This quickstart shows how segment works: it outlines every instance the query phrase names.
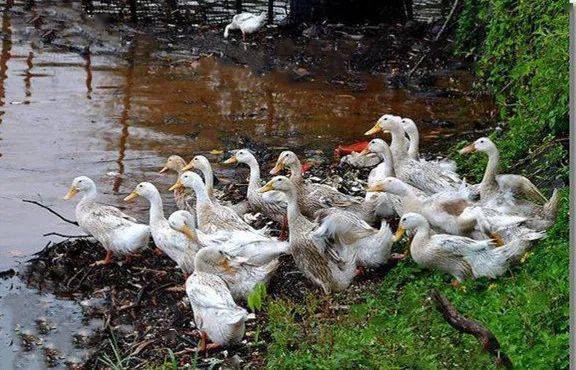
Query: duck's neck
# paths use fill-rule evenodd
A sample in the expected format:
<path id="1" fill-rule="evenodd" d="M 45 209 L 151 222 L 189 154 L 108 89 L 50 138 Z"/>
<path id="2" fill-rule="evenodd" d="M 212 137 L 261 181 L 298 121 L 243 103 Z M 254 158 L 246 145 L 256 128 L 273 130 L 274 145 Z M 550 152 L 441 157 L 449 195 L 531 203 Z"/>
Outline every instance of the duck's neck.
<path id="1" fill-rule="evenodd" d="M 164 215 L 162 199 L 158 191 L 157 191 L 149 195 L 148 199 L 150 203 L 150 224 L 153 224 L 165 219 Z"/>
<path id="2" fill-rule="evenodd" d="M 302 217 L 302 214 L 299 207 L 297 198 L 296 189 L 293 187 L 287 195 L 287 215 L 289 227 L 290 229 L 290 224 L 294 222 L 299 218 Z"/>
<path id="3" fill-rule="evenodd" d="M 410 130 L 409 132 L 408 130 L 409 141 L 408 156 L 413 159 L 418 159 L 419 155 L 419 134 L 417 130 Z"/>
<path id="4" fill-rule="evenodd" d="M 481 191 L 491 190 L 495 187 L 497 187 L 496 177 L 498 173 L 499 158 L 499 154 L 498 150 L 494 149 L 488 152 L 488 161 L 484 175 L 481 184 Z"/>
<path id="5" fill-rule="evenodd" d="M 390 130 L 392 138 L 391 145 L 390 144 L 392 156 L 395 164 L 396 164 L 405 158 L 406 153 L 405 149 L 406 143 L 406 138 L 404 132 L 401 128 L 396 126 L 392 126 L 391 130 Z"/>
<path id="6" fill-rule="evenodd" d="M 97 191 L 95 187 L 93 187 L 85 191 L 85 192 L 79 204 L 85 204 L 90 203 L 95 201 L 97 196 Z"/>
<path id="7" fill-rule="evenodd" d="M 207 167 L 202 169 L 202 173 L 204 177 L 206 191 L 209 197 L 211 198 L 213 197 L 214 179 L 212 168 L 209 166 Z"/>
<path id="8" fill-rule="evenodd" d="M 251 160 L 251 161 L 247 163 L 250 169 L 250 177 L 248 186 L 248 190 L 249 192 L 257 190 L 260 186 L 260 169 L 258 164 L 255 160 Z"/>
<path id="9" fill-rule="evenodd" d="M 413 238 L 410 246 L 410 250 L 412 254 L 421 250 L 425 247 L 430 237 L 430 228 L 428 224 L 423 224 L 417 227 L 416 232 Z"/>
<path id="10" fill-rule="evenodd" d="M 385 146 L 382 151 L 378 153 L 379 156 L 382 160 L 385 166 L 386 171 L 388 176 L 394 177 L 395 175 L 393 163 L 393 159 L 391 151 L 389 146 Z"/>
<path id="11" fill-rule="evenodd" d="M 302 170 L 302 165 L 301 163 L 298 159 L 297 161 L 289 166 L 289 168 L 291 172 L 290 178 L 295 184 L 299 184 L 303 181 Z"/>
<path id="12" fill-rule="evenodd" d="M 194 188 L 194 191 L 196 195 L 196 203 L 197 207 L 204 205 L 210 204 L 212 203 L 207 190 L 205 186 L 203 185 L 199 185 Z"/>

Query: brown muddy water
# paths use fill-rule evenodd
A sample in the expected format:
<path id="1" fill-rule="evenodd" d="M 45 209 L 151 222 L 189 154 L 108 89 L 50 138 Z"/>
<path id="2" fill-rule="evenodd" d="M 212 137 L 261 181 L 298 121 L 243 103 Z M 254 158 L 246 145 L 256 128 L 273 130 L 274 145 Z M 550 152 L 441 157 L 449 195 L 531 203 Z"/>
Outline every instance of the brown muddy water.
<path id="1" fill-rule="evenodd" d="M 157 45 L 144 37 L 135 40 L 129 52 L 123 56 L 85 55 L 48 50 L 27 40 L 28 24 L 3 13 L 2 18 L 2 39 L 0 54 L 0 270 L 17 267 L 50 241 L 58 241 L 59 237 L 43 237 L 44 233 L 55 232 L 76 235 L 83 232 L 33 205 L 23 203 L 21 199 L 34 199 L 52 207 L 73 219 L 75 201 L 65 202 L 61 199 L 74 176 L 87 175 L 97 181 L 104 203 L 123 205 L 121 200 L 138 182 L 146 180 L 156 183 L 165 197 L 167 209 L 173 208 L 170 193 L 166 190 L 175 178 L 156 174 L 169 154 L 179 154 L 188 159 L 199 153 L 206 154 L 214 164 L 217 177 L 225 177 L 233 170 L 220 165 L 223 156 L 208 153 L 213 150 L 226 151 L 241 137 L 248 137 L 271 148 L 320 149 L 329 155 L 336 145 L 356 142 L 381 114 L 390 113 L 411 117 L 421 125 L 423 146 L 470 128 L 488 117 L 493 107 L 487 99 L 473 99 L 464 94 L 435 94 L 436 90 L 465 91 L 470 88 L 471 78 L 465 72 L 451 73 L 440 77 L 430 91 L 420 92 L 389 87 L 385 76 L 354 74 L 356 84 L 330 83 L 320 75 L 297 82 L 291 73 L 280 71 L 258 74 L 248 67 L 225 64 L 211 57 L 170 64 L 157 58 Z M 52 315 L 59 328 L 45 340 L 67 343 L 59 349 L 67 355 L 82 357 L 84 353 L 72 346 L 70 336 L 82 327 L 79 308 L 75 304 L 27 289 L 14 277 L 0 284 L 0 340 L 4 349 L 0 351 L 1 362 L 13 367 L 42 368 L 44 361 L 39 351 L 22 352 L 21 330 L 37 331 L 34 322 L 38 316 Z M 144 201 L 128 205 L 127 211 L 145 221 L 147 216 Z M 450 126 L 437 126 L 427 123 L 434 121 L 451 122 Z"/>

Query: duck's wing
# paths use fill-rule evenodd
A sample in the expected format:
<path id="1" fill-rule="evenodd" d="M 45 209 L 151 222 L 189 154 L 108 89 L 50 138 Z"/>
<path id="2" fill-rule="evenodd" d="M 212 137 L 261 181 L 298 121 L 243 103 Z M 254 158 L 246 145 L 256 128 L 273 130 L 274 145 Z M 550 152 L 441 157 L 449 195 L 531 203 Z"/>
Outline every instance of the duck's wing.
<path id="1" fill-rule="evenodd" d="M 328 185 L 315 183 L 312 183 L 307 186 L 308 191 L 306 196 L 315 199 L 320 199 L 322 203 L 330 207 L 337 207 L 342 208 L 361 204 L 362 200 L 361 198 L 358 198 L 347 195 L 340 192 L 336 189 Z"/>
<path id="2" fill-rule="evenodd" d="M 338 244 L 351 245 L 366 237 L 371 236 L 377 231 L 362 219 L 355 213 L 345 210 L 332 208 L 318 211 L 316 215 L 319 225 L 313 233 L 314 237 L 318 239 L 322 238 L 333 241 Z"/>
<path id="3" fill-rule="evenodd" d="M 441 191 L 449 189 L 456 189 L 460 181 L 459 177 L 455 174 L 451 172 L 441 171 L 438 166 L 431 165 L 430 163 L 411 159 L 406 159 L 403 165 L 404 169 L 400 178 L 404 181 L 428 194 L 432 194 Z"/>
<path id="4" fill-rule="evenodd" d="M 543 204 L 547 202 L 546 198 L 532 182 L 527 178 L 521 175 L 507 174 L 497 176 L 496 180 L 497 180 L 500 190 L 506 192 L 511 192 L 516 198 L 525 198 L 539 204 Z"/>
<path id="5" fill-rule="evenodd" d="M 465 237 L 445 234 L 432 235 L 431 240 L 432 244 L 436 247 L 436 251 L 440 253 L 444 253 L 453 257 L 466 257 L 474 253 L 484 250 L 493 248 L 497 245 L 491 240 L 482 240 L 480 241 Z"/>
<path id="6" fill-rule="evenodd" d="M 112 228 L 130 227 L 137 223 L 135 219 L 125 214 L 117 208 L 100 204 L 96 204 L 90 208 L 84 218 L 87 222 L 100 225 L 101 227 Z"/>

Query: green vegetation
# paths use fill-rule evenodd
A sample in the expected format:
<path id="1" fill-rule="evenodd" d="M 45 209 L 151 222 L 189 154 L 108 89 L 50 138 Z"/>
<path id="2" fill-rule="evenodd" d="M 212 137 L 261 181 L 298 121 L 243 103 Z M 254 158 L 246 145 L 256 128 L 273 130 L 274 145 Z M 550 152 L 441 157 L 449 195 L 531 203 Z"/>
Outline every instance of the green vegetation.
<path id="1" fill-rule="evenodd" d="M 515 170 L 530 169 L 527 173 L 535 181 L 549 185 L 556 176 L 566 181 L 568 173 L 567 152 L 569 124 L 568 106 L 569 96 L 569 22 L 568 3 L 560 0 L 513 1 L 509 0 L 466 0 L 461 15 L 457 32 L 459 51 L 464 54 L 473 54 L 478 57 L 477 74 L 484 79 L 489 90 L 493 93 L 500 108 L 500 118 L 505 124 L 503 133 L 493 136 L 502 153 L 503 169 L 520 161 L 531 166 L 514 166 Z M 462 166 L 478 178 L 484 167 L 484 161 L 478 161 L 478 157 L 469 157 L 461 160 Z M 547 170 L 536 171 L 535 165 Z"/>
<path id="2" fill-rule="evenodd" d="M 514 269 L 506 276 L 494 281 L 487 280 L 467 281 L 462 287 L 454 288 L 449 283 L 450 277 L 419 269 L 412 260 L 403 261 L 379 281 L 374 289 L 362 294 L 364 303 L 352 303 L 355 299 L 348 294 L 333 296 L 331 306 L 351 304 L 348 313 L 327 311 L 328 301 L 322 301 L 310 293 L 305 304 L 285 300 L 273 300 L 268 303 L 269 324 L 267 329 L 272 339 L 268 349 L 268 367 L 273 368 L 436 368 L 457 367 L 470 368 L 493 367 L 492 362 L 475 338 L 457 332 L 445 322 L 428 297 L 431 290 L 436 289 L 445 294 L 462 313 L 483 323 L 494 332 L 506 352 L 518 368 L 567 368 L 569 359 L 569 299 L 568 268 L 569 253 L 568 230 L 568 194 L 564 191 L 559 220 L 549 233 L 549 237 L 536 248 L 522 265 Z"/>
<path id="3" fill-rule="evenodd" d="M 272 340 L 268 348 L 268 367 L 273 368 L 439 368 L 452 367 L 475 368 L 495 366 L 475 338 L 457 332 L 445 322 L 428 297 L 431 290 L 436 289 L 445 294 L 462 313 L 485 324 L 496 336 L 517 368 L 569 368 L 569 250 L 568 189 L 564 189 L 558 219 L 545 240 L 539 243 L 523 264 L 498 280 L 467 281 L 460 289 L 452 287 L 447 276 L 419 269 L 411 260 L 403 261 L 379 281 L 373 289 L 362 288 L 362 304 L 350 293 L 333 296 L 331 304 L 310 294 L 305 304 L 279 299 L 269 301 L 267 331 Z M 566 181 L 568 173 L 567 145 L 568 129 L 568 3 L 556 0 L 514 1 L 510 0 L 465 0 L 456 36 L 459 53 L 478 56 L 477 72 L 498 103 L 504 130 L 491 135 L 501 150 L 502 168 L 512 168 L 514 173 L 524 173 L 540 185 L 548 187 L 555 182 Z M 482 154 L 459 159 L 461 171 L 478 182 L 487 162 Z M 329 305 L 349 305 L 348 312 L 330 311 Z"/>

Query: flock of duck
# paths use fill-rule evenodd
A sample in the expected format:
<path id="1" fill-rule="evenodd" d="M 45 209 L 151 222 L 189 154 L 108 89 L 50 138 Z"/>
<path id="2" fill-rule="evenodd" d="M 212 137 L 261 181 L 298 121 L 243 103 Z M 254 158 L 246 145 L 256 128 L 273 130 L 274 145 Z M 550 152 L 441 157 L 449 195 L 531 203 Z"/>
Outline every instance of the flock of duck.
<path id="1" fill-rule="evenodd" d="M 187 164 L 180 156 L 171 156 L 160 172 L 175 171 L 179 175 L 172 188 L 178 209 L 166 219 L 159 190 L 149 182 L 139 183 L 125 200 L 143 197 L 150 203 L 149 225 L 141 224 L 118 208 L 98 203 L 96 185 L 89 177 L 76 177 L 64 199 L 69 199 L 78 193 L 84 194 L 75 211 L 78 224 L 102 244 L 107 252 L 106 257 L 95 265 L 111 263 L 113 255 L 129 255 L 148 245 L 151 235 L 156 247 L 174 261 L 187 277 L 185 287 L 202 340 L 199 349 L 208 349 L 237 343 L 243 339 L 247 311 L 237 304 L 245 302 L 257 283 L 266 283 L 278 268 L 280 255 L 289 253 L 302 274 L 327 294 L 347 289 L 360 267 L 373 268 L 405 255 L 392 253 L 392 245 L 401 239 L 406 229 L 410 235 L 408 254 L 421 266 L 450 274 L 459 282 L 465 279 L 483 277 L 496 278 L 521 259 L 535 241 L 545 236 L 545 230 L 552 224 L 557 212 L 558 196 L 556 190 L 549 200 L 524 176 L 498 173 L 499 151 L 489 138 L 483 137 L 462 149 L 460 153 L 483 152 L 488 155 L 488 164 L 481 183 L 472 185 L 461 179 L 455 171 L 455 164 L 449 161 L 430 161 L 418 157 L 418 129 L 411 119 L 385 114 L 366 135 L 390 132 L 391 144 L 379 138 L 371 140 L 366 150 L 352 154 L 357 157 L 377 157 L 380 163 L 372 169 L 367 180 L 367 192 L 364 198 L 346 195 L 327 185 L 308 181 L 303 177 L 301 161 L 291 150 L 282 152 L 270 173 L 275 176 L 283 170 L 290 170 L 290 177 L 276 176 L 262 186 L 259 163 L 248 149 L 237 150 L 225 163 L 241 163 L 251 168 L 246 200 L 238 204 L 226 204 L 215 196 L 212 168 L 206 157 L 198 155 Z M 287 241 L 271 237 L 267 228 L 256 230 L 241 217 L 248 212 L 258 212 L 279 224 L 288 234 Z M 397 231 L 393 233 L 387 221 L 399 219 Z"/>

